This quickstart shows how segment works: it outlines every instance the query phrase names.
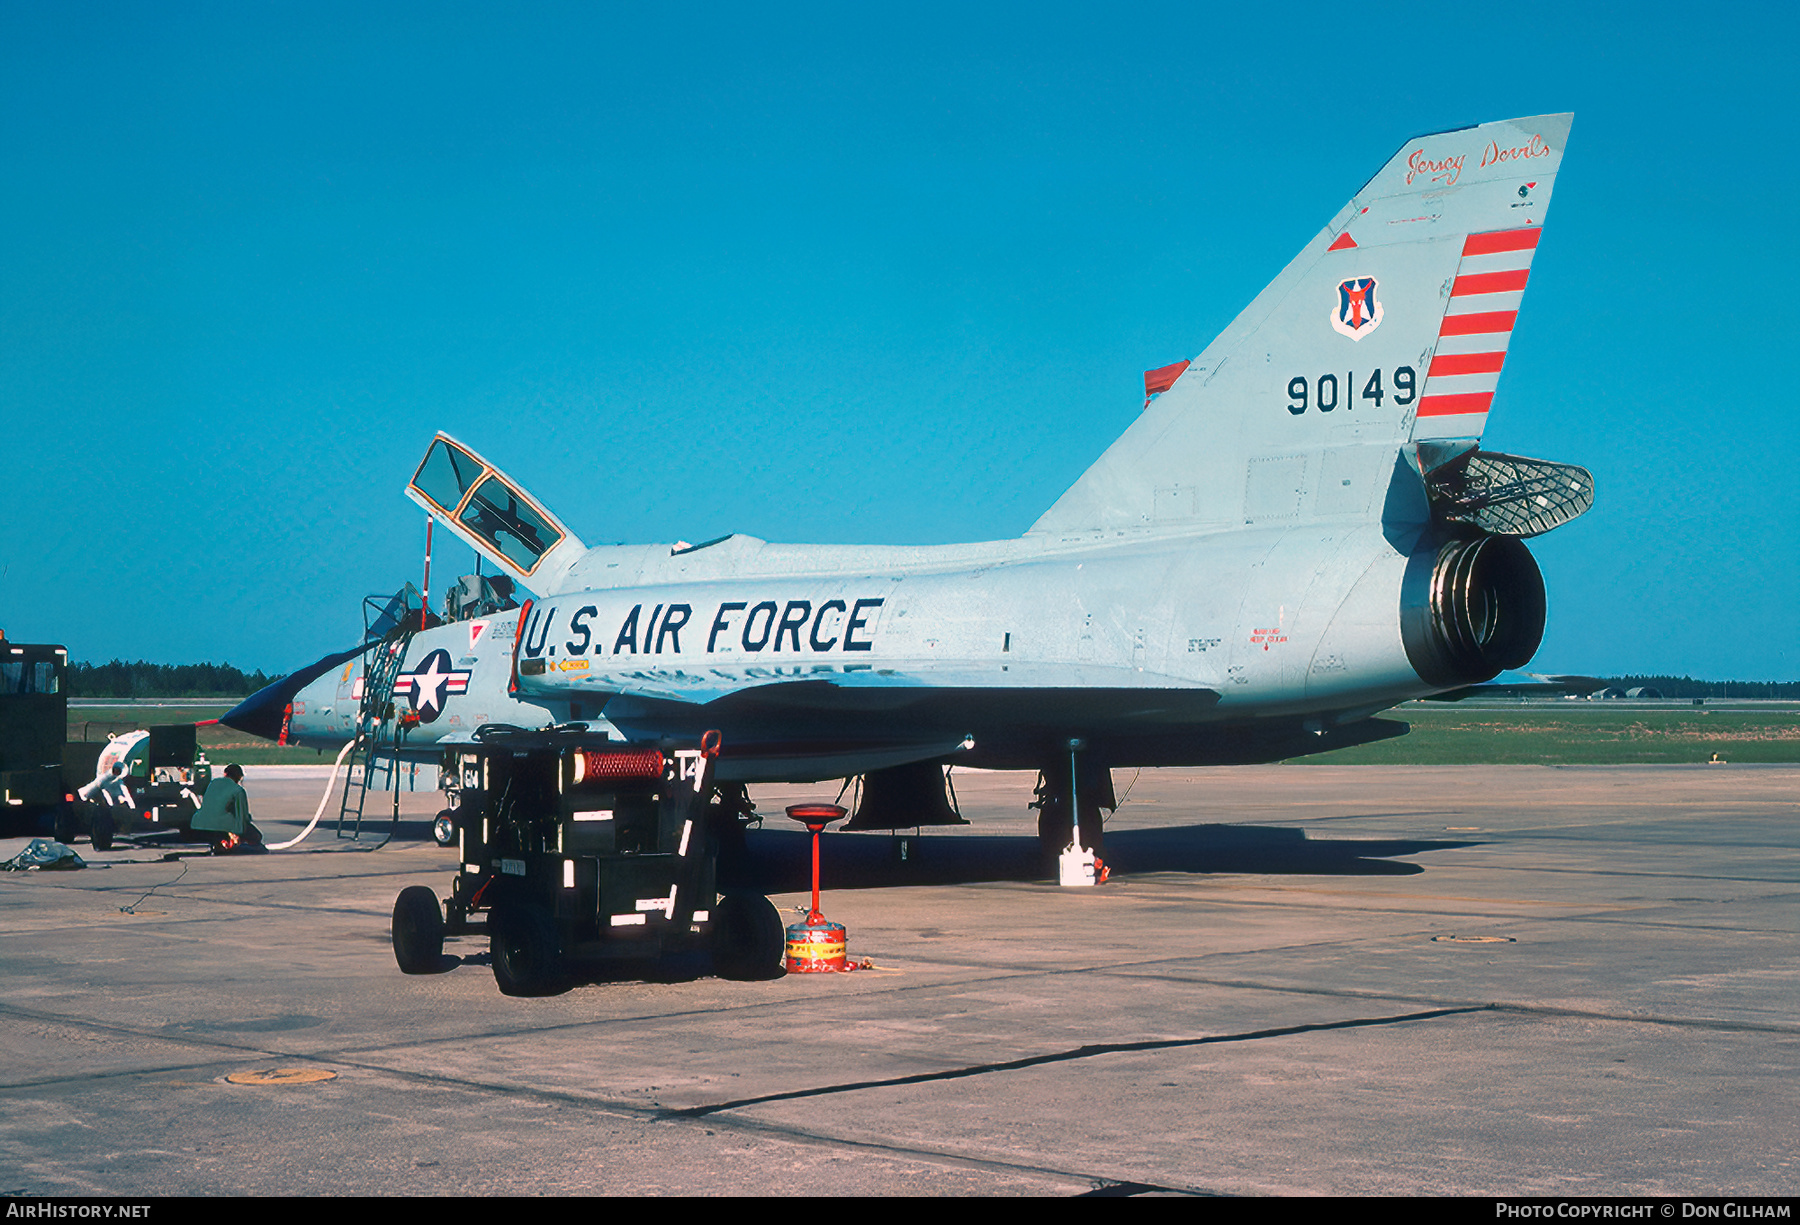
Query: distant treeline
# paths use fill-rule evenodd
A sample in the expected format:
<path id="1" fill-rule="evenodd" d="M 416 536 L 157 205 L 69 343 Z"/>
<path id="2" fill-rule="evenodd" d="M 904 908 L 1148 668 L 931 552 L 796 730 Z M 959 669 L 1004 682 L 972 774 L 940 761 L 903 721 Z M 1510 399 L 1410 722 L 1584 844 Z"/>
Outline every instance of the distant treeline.
<path id="1" fill-rule="evenodd" d="M 1708 681 L 1686 677 L 1633 675 L 1606 680 L 1607 685 L 1624 689 L 1642 686 L 1656 689 L 1666 698 L 1725 698 L 1800 699 L 1800 682 Z"/>
<path id="2" fill-rule="evenodd" d="M 164 665 L 141 661 L 125 662 L 116 659 L 106 664 L 72 663 L 67 672 L 68 696 L 86 698 L 147 698 L 244 697 L 273 682 L 276 678 L 257 671 L 249 674 L 227 664 Z"/>

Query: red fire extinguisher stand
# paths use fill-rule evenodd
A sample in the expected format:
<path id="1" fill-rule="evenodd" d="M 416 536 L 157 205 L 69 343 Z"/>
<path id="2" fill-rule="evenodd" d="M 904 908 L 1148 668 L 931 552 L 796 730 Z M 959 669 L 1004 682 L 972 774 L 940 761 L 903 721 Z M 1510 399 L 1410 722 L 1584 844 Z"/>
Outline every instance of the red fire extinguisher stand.
<path id="1" fill-rule="evenodd" d="M 820 911 L 820 835 L 829 824 L 846 816 L 848 810 L 835 804 L 803 804 L 787 807 L 789 817 L 804 824 L 812 836 L 812 905 L 804 921 L 787 927 L 787 969 L 789 973 L 813 973 L 846 970 L 847 931 L 842 925 L 827 921 Z"/>

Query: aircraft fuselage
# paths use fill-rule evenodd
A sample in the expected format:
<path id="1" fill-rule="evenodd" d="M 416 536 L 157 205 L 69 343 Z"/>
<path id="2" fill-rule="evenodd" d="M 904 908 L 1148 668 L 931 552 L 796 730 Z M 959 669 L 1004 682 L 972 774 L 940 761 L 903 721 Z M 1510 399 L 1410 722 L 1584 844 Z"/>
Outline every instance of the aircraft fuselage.
<path id="1" fill-rule="evenodd" d="M 1010 541 L 932 548 L 782 547 L 739 536 L 693 552 L 654 546 L 591 550 L 568 580 L 619 574 L 625 584 L 560 592 L 509 613 L 414 634 L 397 694 L 422 717 L 406 738 L 411 749 L 467 738 L 486 721 L 538 726 L 569 719 L 600 719 L 631 740 L 720 729 L 727 741 L 722 778 L 822 778 L 930 755 L 993 768 L 1033 767 L 1057 745 L 1081 737 L 1118 765 L 1254 759 L 1335 746 L 1334 732 L 1396 702 L 1434 691 L 1410 665 L 1399 627 L 1408 555 L 1365 521 L 1117 539 Z M 289 739 L 338 744 L 353 725 L 362 661 L 354 659 L 296 694 Z"/>

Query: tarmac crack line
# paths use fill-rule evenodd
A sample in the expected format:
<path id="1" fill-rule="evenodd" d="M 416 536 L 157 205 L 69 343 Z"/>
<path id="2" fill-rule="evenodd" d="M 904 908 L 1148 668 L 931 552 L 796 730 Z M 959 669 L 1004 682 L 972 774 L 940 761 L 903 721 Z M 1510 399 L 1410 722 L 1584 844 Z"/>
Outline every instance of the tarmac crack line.
<path id="1" fill-rule="evenodd" d="M 734 1117 L 702 1116 L 704 1122 L 710 1126 L 792 1142 L 856 1148 L 918 1160 L 982 1170 L 1039 1175 L 1090 1183 L 1091 1189 L 1076 1196 L 1137 1194 L 1145 1190 L 1167 1191 L 1197 1197 L 1223 1197 L 1232 1193 L 1211 1188 L 1143 1183 L 1115 1176 L 1073 1171 L 1066 1168 L 970 1154 L 947 1149 L 836 1133 L 744 1117 Z M 671 1115 L 658 1117 L 652 1121 L 691 1124 L 696 1120 Z M 1116 1190 L 1121 1187 L 1134 1188 L 1130 1191 Z"/>
<path id="2" fill-rule="evenodd" d="M 528 1085 L 512 1085 L 404 1068 L 338 1052 L 321 1051 L 302 1054 L 272 1050 L 268 1047 L 201 1038 L 197 1044 L 233 1054 L 345 1067 L 438 1088 L 455 1088 L 507 1098 L 525 1097 L 644 1124 L 690 1122 L 682 1113 L 592 1095 Z M 705 1121 L 737 1131 L 751 1131 L 794 1143 L 855 1147 L 906 1158 L 1000 1172 L 1051 1177 L 1090 1185 L 1091 1190 L 1080 1194 L 1124 1195 L 1114 1188 L 1150 1186 L 1113 1177 L 1018 1161 L 973 1155 L 901 1143 L 828 1134 L 747 1118 L 728 1119 L 710 1118 Z M 71 1083 L 113 1080 L 216 1069 L 218 1059 L 0 1085 L 0 1092 L 38 1089 Z M 129 1027 L 87 1022 L 88 1027 L 137 1036 L 155 1036 Z M 1157 1186 L 1153 1189 L 1198 1195 L 1222 1194 L 1210 1189 Z M 0 1005 L 0 1011 L 59 1020 L 53 1015 Z M 1304 1028 L 1338 1028 L 1328 1025 Z"/>
<path id="3" fill-rule="evenodd" d="M 691 1108 L 665 1109 L 539 1086 L 512 1085 L 404 1068 L 341 1051 L 284 1052 L 261 1046 L 187 1034 L 179 1039 L 232 1054 L 340 1065 L 416 1083 L 547 1101 L 618 1118 L 649 1122 L 691 1123 L 700 1121 L 737 1130 L 753 1130 L 797 1142 L 847 1145 L 923 1160 L 1017 1173 L 1026 1172 L 1088 1182 L 1093 1189 L 1087 1194 L 1118 1195 L 1149 1188 L 1212 1196 L 1221 1193 L 1211 1188 L 1159 1186 L 1103 1175 L 873 1139 L 816 1133 L 801 1127 L 721 1113 L 757 1104 L 808 1098 L 874 1088 L 938 1082 L 1112 1054 L 1175 1049 L 1379 1026 L 1487 1012 L 1532 1016 L 1554 1016 L 1792 1034 L 1800 1027 L 1607 1014 L 1515 1004 L 1486 1003 L 1409 1013 L 1191 1038 L 1096 1044 L 1014 1060 L 920 1074 L 769 1094 Z M 110 1079 L 198 1069 L 213 1063 L 208 1061 L 26 1082 L 4 1087 L 12 1092 L 79 1080 Z M 1350 994 L 1207 979 L 1220 985 L 1309 994 Z M 77 1025 L 146 1037 L 171 1037 L 125 1026 L 74 1020 Z M 0 1012 L 70 1023 L 72 1018 L 1 1004 Z"/>
<path id="4" fill-rule="evenodd" d="M 665 1110 L 659 1117 L 672 1119 L 705 1117 L 723 1111 L 772 1102 L 816 1097 L 876 1088 L 904 1086 L 967 1078 L 1113 1054 L 1152 1051 L 1254 1041 L 1302 1034 L 1397 1024 L 1493 1010 L 1495 1005 L 1484 1004 L 1387 1016 L 1308 1024 L 1230 1034 L 1119 1043 L 1086 1044 L 1076 1048 L 1010 1060 L 897 1077 L 859 1081 L 755 1096 L 702 1106 Z"/>
<path id="5" fill-rule="evenodd" d="M 1559 1017 L 1733 1032 L 1767 1033 L 1788 1036 L 1800 1036 L 1800 1024 L 1742 1021 L 1714 1018 L 1615 1013 L 1496 1001 L 1481 1003 L 1448 999 L 1346 989 L 1304 987 L 1244 980 L 1191 977 L 1166 973 L 1140 973 L 1122 975 L 1131 978 L 1151 978 L 1197 985 L 1285 994 L 1437 1005 L 1454 1010 L 1488 1010 L 1527 1016 Z M 1136 967 L 1115 967 L 1097 972 L 1111 973 Z M 1156 963 L 1139 963 L 1147 967 Z"/>

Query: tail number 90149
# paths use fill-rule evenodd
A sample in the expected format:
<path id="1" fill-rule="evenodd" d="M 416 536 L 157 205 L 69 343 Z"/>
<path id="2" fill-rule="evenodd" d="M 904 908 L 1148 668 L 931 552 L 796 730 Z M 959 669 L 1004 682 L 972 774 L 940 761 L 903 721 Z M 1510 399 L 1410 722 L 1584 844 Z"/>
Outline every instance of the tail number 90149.
<path id="1" fill-rule="evenodd" d="M 1383 371 L 1376 369 L 1363 384 L 1359 397 L 1355 392 L 1356 384 L 1354 371 L 1346 371 L 1341 382 L 1337 373 L 1323 374 L 1311 380 L 1303 376 L 1296 376 L 1287 383 L 1288 411 L 1297 417 L 1312 407 L 1323 413 L 1333 412 L 1341 406 L 1347 410 L 1356 408 L 1358 399 L 1378 409 L 1390 393 L 1398 406 L 1412 405 L 1417 395 L 1416 371 L 1410 366 L 1399 366 L 1392 372 L 1390 387 L 1383 387 Z"/>

